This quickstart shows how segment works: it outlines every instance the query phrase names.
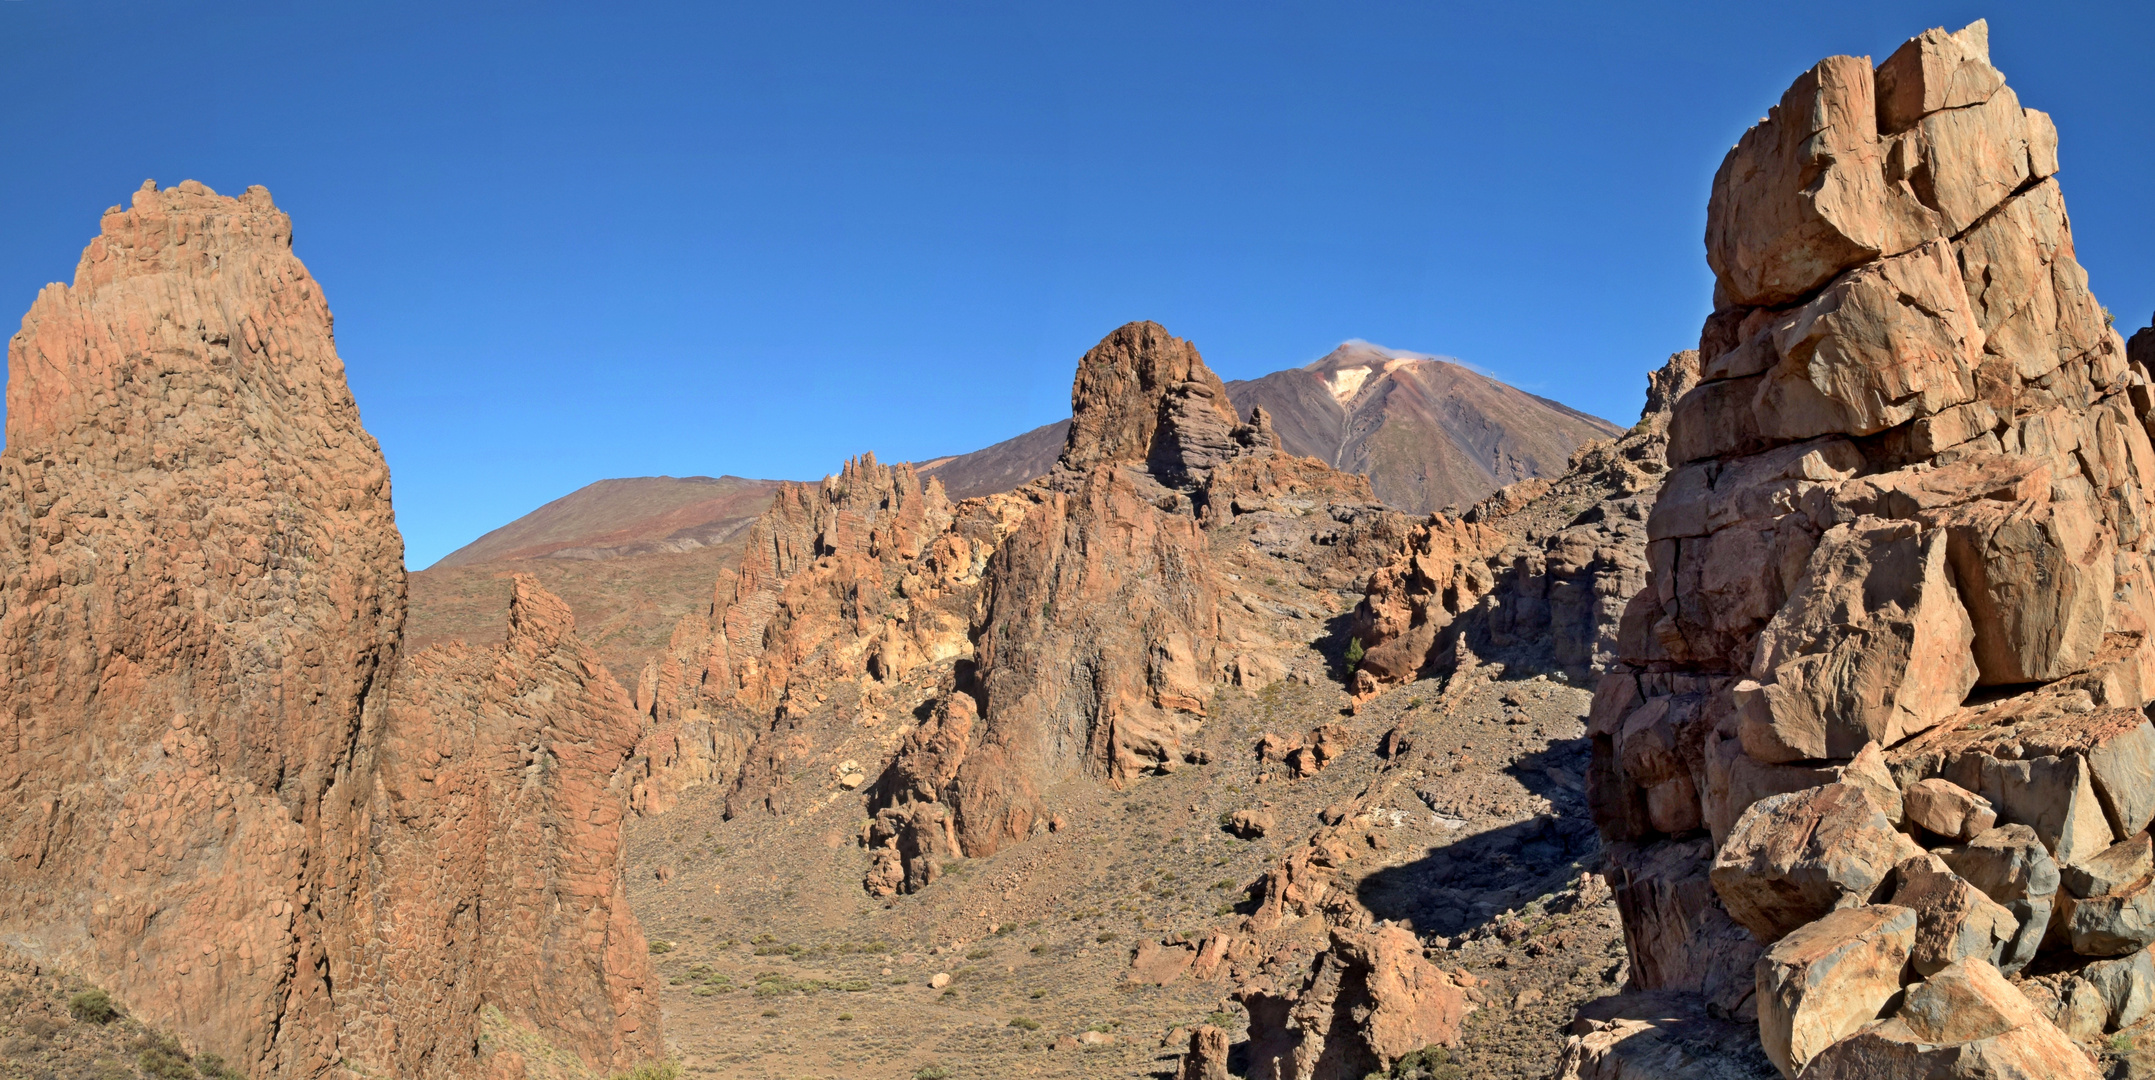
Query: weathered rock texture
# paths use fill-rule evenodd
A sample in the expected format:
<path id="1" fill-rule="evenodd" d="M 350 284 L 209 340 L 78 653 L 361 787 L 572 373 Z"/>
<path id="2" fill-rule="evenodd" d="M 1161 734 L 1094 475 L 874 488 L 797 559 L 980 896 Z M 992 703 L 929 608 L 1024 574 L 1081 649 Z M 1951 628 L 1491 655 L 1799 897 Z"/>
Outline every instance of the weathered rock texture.
<path id="1" fill-rule="evenodd" d="M 1178 765 L 1228 659 L 1221 655 L 1220 583 L 1203 533 L 1206 525 L 1307 487 L 1369 503 L 1366 484 L 1279 452 L 1260 410 L 1248 424 L 1237 421 L 1216 378 L 1190 345 L 1149 322 L 1117 329 L 1082 359 L 1074 385 L 1072 434 L 1054 473 L 1018 493 L 1027 505 L 986 564 L 972 630 L 975 668 L 906 742 L 879 787 L 879 823 L 870 840 L 884 853 L 869 879 L 872 890 L 911 888 L 933 877 L 935 852 L 990 854 L 1046 825 L 1041 792 L 1061 779 L 1087 775 L 1114 783 Z"/>
<path id="2" fill-rule="evenodd" d="M 1876 66 L 1852 56 L 1823 60 L 1729 154 L 1714 182 L 1706 237 L 1717 306 L 1701 334 L 1701 383 L 1677 400 L 1668 430 L 1669 475 L 1648 518 L 1650 581 L 1624 612 L 1617 667 L 1602 679 L 1590 722 L 1595 768 L 1590 784 L 1641 987 L 1713 995 L 1724 1009 L 1745 1007 L 1715 971 L 1887 899 L 1918 914 L 1908 975 L 2023 963 L 2046 936 L 2063 956 L 2124 954 L 2155 940 L 2131 882 L 2101 899 L 2060 896 L 2046 872 L 2088 865 L 2155 818 L 2145 706 L 2155 691 L 2147 526 L 2155 468 L 2149 375 L 2108 327 L 2077 262 L 2057 180 L 2056 133 L 2047 115 L 2023 108 L 1989 62 L 1986 26 L 1925 33 Z M 1807 1075 L 1913 1075 L 1932 1044 L 1954 1044 L 1964 1071 L 1983 1055 L 2051 1055 L 2056 1031 L 2011 1017 L 1979 1032 L 1917 1032 L 1914 989 L 1900 1019 L 1825 1047 L 1872 1016 L 1838 1017 L 1792 1056 L 1766 1043 L 1789 1076 L 1815 1055 Z M 1782 986 L 1771 951 L 1758 967 L 1759 1016 Z M 1710 866 L 1711 893 L 1681 880 Z M 2096 867 L 2075 881 L 2117 877 Z"/>
<path id="3" fill-rule="evenodd" d="M 1615 425 L 1507 385 L 1460 364 L 1352 340 L 1306 366 L 1221 385 L 1233 413 L 1244 417 L 1260 407 L 1273 417 L 1280 446 L 1293 456 L 1315 459 L 1339 471 L 1368 476 L 1374 495 L 1395 509 L 1418 515 L 1470 505 L 1500 487 L 1563 474 L 1569 457 L 1585 443 L 1617 435 Z M 978 451 L 921 463 L 922 476 L 941 478 L 954 498 L 1007 492 L 1053 470 L 1070 437 L 1070 421 L 1058 421 Z M 1124 385 L 1143 391 L 1142 379 Z"/>
<path id="4" fill-rule="evenodd" d="M 1287 995 L 1245 994 L 1242 999 L 1251 1014 L 1250 1076 L 1259 1080 L 1355 1080 L 1387 1070 L 1399 1059 L 1426 1046 L 1457 1046 L 1460 1024 L 1472 1007 L 1450 975 L 1423 959 L 1419 940 L 1410 932 L 1394 925 L 1363 931 L 1333 929 L 1330 948 L 1319 954 L 1306 980 Z"/>
<path id="5" fill-rule="evenodd" d="M 1559 672 L 1583 681 L 1602 671 L 1613 657 L 1622 608 L 1646 584 L 1647 512 L 1664 476 L 1668 421 L 1674 401 L 1698 382 L 1698 354 L 1683 351 L 1649 377 L 1647 401 L 1638 424 L 1618 438 L 1583 443 L 1571 456 L 1569 471 L 1554 480 L 1534 478 L 1503 488 L 1456 517 L 1436 513 L 1370 578 L 1365 599 L 1355 612 L 1354 633 L 1367 652 L 1356 674 L 1356 693 L 1363 698 L 1426 674 L 1450 674 L 1462 661 L 1499 660 L 1521 671 Z"/>
<path id="6" fill-rule="evenodd" d="M 468 814 L 438 816 L 409 800 L 437 765 L 427 754 L 471 745 L 472 715 L 449 709 L 422 722 L 390 705 L 404 612 L 404 579 L 385 466 L 349 395 L 323 295 L 290 250 L 291 224 L 259 186 L 234 200 L 191 182 L 108 211 L 70 286 L 45 288 L 9 345 L 8 436 L 0 467 L 0 693 L 0 805 L 13 856 L 0 875 L 0 937 L 9 948 L 107 987 L 137 1012 L 260 1076 L 470 1074 L 481 1004 L 502 1004 L 603 1069 L 662 1052 L 640 937 L 617 892 L 619 795 L 607 789 L 622 761 L 620 714 L 574 715 L 573 696 L 540 710 L 497 697 L 496 735 L 564 765 L 546 777 L 495 759 L 483 766 L 507 787 L 471 794 Z M 559 851 L 546 823 L 575 815 L 586 851 Z M 580 669 L 564 681 L 511 663 L 521 678 L 565 689 L 604 674 Z M 525 660 L 540 661 L 564 648 L 565 625 Z M 441 848 L 419 846 L 431 827 Z"/>

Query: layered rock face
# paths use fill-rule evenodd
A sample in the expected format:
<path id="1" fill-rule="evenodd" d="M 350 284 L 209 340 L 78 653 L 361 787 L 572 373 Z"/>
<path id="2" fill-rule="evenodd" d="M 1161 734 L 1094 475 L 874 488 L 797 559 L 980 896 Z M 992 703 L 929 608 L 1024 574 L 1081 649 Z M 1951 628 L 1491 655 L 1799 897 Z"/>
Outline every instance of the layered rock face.
<path id="1" fill-rule="evenodd" d="M 1058 779 L 1088 775 L 1114 781 L 1179 762 L 1221 668 L 1218 585 L 1199 518 L 1201 508 L 1233 501 L 1215 482 L 1277 452 L 1260 417 L 1242 425 L 1229 410 L 1223 388 L 1192 347 L 1153 323 L 1133 323 L 1117 330 L 1082 358 L 1074 385 L 1071 437 L 1054 473 L 1022 493 L 1032 504 L 987 564 L 973 634 L 976 669 L 907 741 L 880 787 L 882 807 L 870 839 L 880 857 L 868 883 L 875 892 L 915 888 L 933 878 L 938 854 L 986 855 L 1047 825 L 1040 793 Z"/>
<path id="2" fill-rule="evenodd" d="M 610 784 L 620 761 L 556 734 L 558 757 L 593 753 L 550 787 L 473 798 L 470 814 L 439 822 L 440 852 L 416 847 L 411 797 L 473 717 L 442 713 L 421 724 L 390 704 L 404 614 L 402 546 L 390 508 L 387 469 L 347 390 L 322 293 L 290 250 L 291 224 L 259 187 L 234 200 L 191 182 L 108 211 L 70 286 L 44 289 L 11 343 L 7 442 L 0 469 L 0 713 L 12 732 L 0 754 L 12 859 L 0 874 L 0 931 L 10 949 L 108 988 L 137 1012 L 260 1076 L 469 1074 L 474 1068 L 480 1004 L 507 1000 L 601 1068 L 658 1052 L 656 1010 L 632 1000 L 644 961 L 594 946 L 641 944 L 605 873 L 618 870 L 618 832 L 589 783 Z M 523 965 L 557 975 L 602 951 L 608 958 L 528 1004 L 493 976 Z M 554 837 L 531 832 L 543 804 L 587 820 L 589 856 L 551 851 Z M 607 891 L 607 899 L 573 909 L 599 922 L 562 935 L 562 914 L 523 894 L 534 888 Z M 495 919 L 528 910 L 530 935 L 499 934 Z M 560 707 L 521 715 L 571 729 Z M 612 1004 L 594 1014 L 577 997 L 593 987 Z M 600 1018 L 588 1042 L 569 1014 Z"/>
<path id="3" fill-rule="evenodd" d="M 1664 478 L 1669 417 L 1675 400 L 1698 382 L 1698 355 L 1688 351 L 1675 355 L 1649 378 L 1647 401 L 1638 424 L 1619 438 L 1585 443 L 1572 455 L 1569 471 L 1552 481 L 1536 478 L 1505 487 L 1458 516 L 1433 514 L 1370 579 L 1352 631 L 1367 652 L 1355 675 L 1355 693 L 1364 698 L 1427 673 L 1450 674 L 1464 662 L 1499 659 L 1521 670 L 1555 671 L 1581 681 L 1597 676 L 1613 660 L 1622 608 L 1646 583 L 1646 514 Z"/>
<path id="4" fill-rule="evenodd" d="M 2040 1061 L 2043 1075 L 2093 1075 L 2087 1056 L 2056 1035 L 2063 1011 L 2037 1014 L 2003 1001 L 1994 1021 L 1956 1023 L 1955 1003 L 1999 997 L 2002 978 L 2042 951 L 2066 998 L 2096 984 L 2090 957 L 2137 953 L 2155 940 L 2129 913 L 2149 882 L 2109 849 L 2142 841 L 2155 802 L 2145 705 L 2155 690 L 2146 525 L 2155 466 L 2147 370 L 2130 363 L 2074 260 L 2049 117 L 2023 108 L 1988 60 L 1987 28 L 1916 37 L 1881 64 L 1834 56 L 1807 73 L 1728 156 L 1714 182 L 1706 240 L 1718 308 L 1701 333 L 1702 382 L 1677 401 L 1668 431 L 1670 473 L 1648 519 L 1650 582 L 1624 612 L 1619 667 L 1601 680 L 1591 718 L 1594 808 L 1609 849 L 1637 988 L 1698 993 L 1724 1012 L 1758 1015 L 1766 1052 L 1787 1075 L 1976 1075 Z"/>
<path id="5" fill-rule="evenodd" d="M 688 788 L 711 781 L 731 785 L 731 804 L 742 807 L 783 797 L 786 775 L 806 752 L 800 726 L 833 691 L 872 722 L 913 705 L 904 685 L 916 670 L 972 656 L 972 610 L 987 561 L 1021 514 L 1008 499 L 976 500 L 954 508 L 933 479 L 924 485 L 910 465 L 884 466 L 870 454 L 847 462 L 840 473 L 817 484 L 782 483 L 770 508 L 753 524 L 740 566 L 719 576 L 707 613 L 682 619 L 665 654 L 648 663 L 639 682 L 636 707 L 657 721 L 642 753 L 650 775 L 637 786 L 637 806 L 646 812 L 663 812 Z"/>
<path id="6" fill-rule="evenodd" d="M 624 896 L 622 827 L 644 722 L 626 693 L 576 637 L 570 609 L 525 574 L 514 578 L 506 641 L 494 649 L 447 642 L 404 661 L 391 687 L 369 816 L 376 824 L 370 885 L 355 910 L 357 927 L 394 927 L 396 932 L 356 935 L 355 989 L 370 999 L 362 1013 L 389 1017 L 474 1016 L 482 1003 L 608 1072 L 666 1055 L 647 942 Z M 385 1046 L 415 1076 L 423 1065 L 400 1040 Z M 441 986 L 456 989 L 455 1007 L 432 997 Z M 458 1049 L 452 1042 L 434 1053 L 449 1061 Z"/>

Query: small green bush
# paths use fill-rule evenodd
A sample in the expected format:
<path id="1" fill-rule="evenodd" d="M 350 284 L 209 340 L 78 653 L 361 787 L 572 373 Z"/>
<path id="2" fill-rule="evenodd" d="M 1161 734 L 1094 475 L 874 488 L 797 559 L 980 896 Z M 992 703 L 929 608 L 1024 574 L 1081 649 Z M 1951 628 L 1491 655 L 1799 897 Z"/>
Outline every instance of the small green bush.
<path id="1" fill-rule="evenodd" d="M 1358 636 L 1350 639 L 1349 644 L 1344 654 L 1344 659 L 1350 673 L 1354 671 L 1367 654 Z"/>
<path id="2" fill-rule="evenodd" d="M 1029 997 L 1034 1000 L 1044 999 L 1048 992 L 1044 989 L 1036 989 L 1030 992 Z"/>
<path id="3" fill-rule="evenodd" d="M 141 1048 L 137 1060 L 138 1071 L 152 1080 L 195 1080 L 195 1071 L 184 1049 L 170 1035 L 152 1034 L 143 1037 L 138 1043 Z"/>
<path id="4" fill-rule="evenodd" d="M 106 992 L 100 989 L 92 988 L 77 993 L 70 998 L 68 1009 L 70 1015 L 80 1021 L 98 1024 L 108 1023 L 120 1015 L 119 1009 Z"/>
<path id="5" fill-rule="evenodd" d="M 1447 1050 L 1441 1047 L 1427 1047 L 1408 1054 L 1395 1063 L 1389 1075 L 1392 1080 L 1463 1080 L 1466 1074 L 1460 1065 L 1452 1061 Z"/>
<path id="6" fill-rule="evenodd" d="M 976 948 L 966 953 L 966 958 L 970 960 L 981 960 L 992 956 L 992 950 L 985 948 Z"/>
<path id="7" fill-rule="evenodd" d="M 1030 1032 L 1039 1030 L 1041 1026 L 1038 1021 L 1022 1016 L 1017 1016 L 1009 1019 L 1008 1026 Z"/>
<path id="8" fill-rule="evenodd" d="M 1103 931 L 1096 935 L 1095 941 L 1098 943 L 1108 943 L 1117 940 L 1118 934 L 1113 931 Z"/>
<path id="9" fill-rule="evenodd" d="M 947 1080 L 951 1074 L 948 1069 L 938 1065 L 928 1065 L 920 1068 L 914 1074 L 914 1080 Z"/>
<path id="10" fill-rule="evenodd" d="M 648 942 L 648 952 L 652 955 L 661 955 L 673 951 L 674 945 L 670 942 L 654 939 Z"/>

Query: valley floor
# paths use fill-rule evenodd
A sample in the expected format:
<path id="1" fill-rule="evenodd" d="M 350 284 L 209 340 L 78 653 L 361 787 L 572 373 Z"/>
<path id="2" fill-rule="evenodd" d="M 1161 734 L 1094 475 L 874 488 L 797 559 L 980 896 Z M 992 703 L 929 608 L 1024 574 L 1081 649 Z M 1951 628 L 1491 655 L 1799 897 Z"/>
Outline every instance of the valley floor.
<path id="1" fill-rule="evenodd" d="M 1621 986 L 1625 967 L 1616 912 L 1593 869 L 1598 847 L 1584 802 L 1586 692 L 1545 678 L 1492 682 L 1468 673 L 1447 694 L 1436 680 L 1395 689 L 1349 717 L 1338 686 L 1280 682 L 1258 694 L 1221 690 L 1202 738 L 1213 762 L 1113 788 L 1085 780 L 1048 794 L 1065 827 L 989 857 L 962 862 L 920 894 L 882 901 L 864 893 L 863 796 L 808 771 L 825 789 L 788 817 L 757 812 L 722 821 L 718 790 L 693 789 L 673 811 L 631 826 L 631 902 L 657 949 L 669 1034 L 688 1074 L 759 1080 L 814 1078 L 1171 1077 L 1187 1040 L 1167 1038 L 1175 1029 L 1211 1021 L 1242 1039 L 1245 1020 L 1227 982 L 1181 978 L 1159 987 L 1128 979 L 1135 943 L 1235 927 L 1250 908 L 1243 890 L 1284 853 L 1305 843 L 1325 808 L 1359 800 L 1367 853 L 1344 872 L 1371 917 L 1401 921 L 1422 936 L 1434 963 L 1472 976 L 1477 1006 L 1451 1059 L 1477 1080 L 1540 1079 L 1552 1068 L 1576 1005 Z M 1314 777 L 1293 779 L 1252 749 L 1267 731 L 1295 737 L 1328 720 L 1348 726 L 1352 749 Z M 1279 934 L 1297 972 L 1326 941 L 1321 918 L 1305 918 Z M 1269 811 L 1278 825 L 1257 840 L 1237 840 L 1221 827 L 1223 816 L 1243 808 Z M 1386 768 L 1376 749 L 1394 727 L 1411 743 L 1405 764 Z M 838 746 L 828 756 L 880 760 L 867 744 Z"/>

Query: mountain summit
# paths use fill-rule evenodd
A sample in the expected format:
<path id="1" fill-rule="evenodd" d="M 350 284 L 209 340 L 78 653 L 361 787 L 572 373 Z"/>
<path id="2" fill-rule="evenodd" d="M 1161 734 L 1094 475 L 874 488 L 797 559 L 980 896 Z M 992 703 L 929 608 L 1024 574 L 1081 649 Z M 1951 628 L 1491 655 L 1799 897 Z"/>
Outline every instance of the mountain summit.
<path id="1" fill-rule="evenodd" d="M 1456 362 L 1352 339 L 1307 366 L 1223 384 L 1237 416 L 1262 406 L 1272 418 L 1282 448 L 1291 454 L 1318 459 L 1344 472 L 1367 474 L 1376 495 L 1391 507 L 1415 513 L 1471 504 L 1503 486 L 1530 478 L 1562 475 L 1572 451 L 1584 442 L 1612 437 L 1622 429 L 1601 419 L 1520 390 Z M 972 453 L 922 463 L 922 475 L 940 477 L 954 498 L 1005 491 L 1049 470 L 1063 448 L 1069 422 L 1062 420 Z"/>

